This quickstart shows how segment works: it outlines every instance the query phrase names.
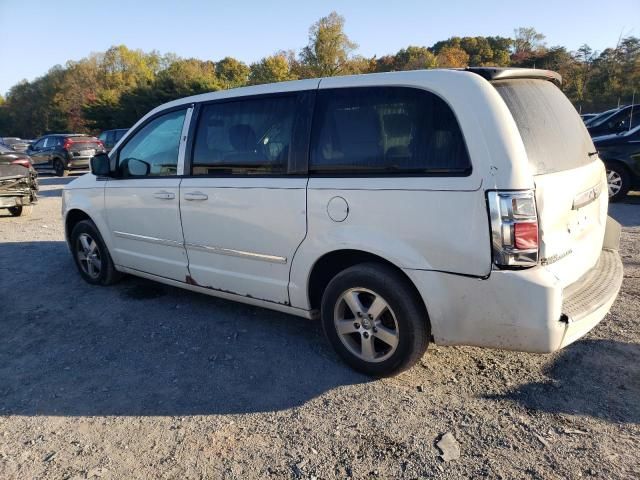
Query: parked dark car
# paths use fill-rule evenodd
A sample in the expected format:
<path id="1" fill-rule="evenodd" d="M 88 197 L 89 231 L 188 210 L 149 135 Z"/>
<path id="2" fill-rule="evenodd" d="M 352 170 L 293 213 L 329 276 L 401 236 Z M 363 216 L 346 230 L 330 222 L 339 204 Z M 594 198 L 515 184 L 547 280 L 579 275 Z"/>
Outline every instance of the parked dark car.
<path id="1" fill-rule="evenodd" d="M 636 126 L 634 129 L 617 134 L 613 134 L 594 138 L 593 142 L 600 156 L 607 168 L 608 188 L 611 201 L 616 201 L 625 197 L 629 190 L 640 189 L 640 126 Z"/>
<path id="2" fill-rule="evenodd" d="M 29 146 L 30 142 L 29 140 L 25 140 L 17 137 L 4 137 L 0 139 L 0 143 L 7 146 L 13 150 L 19 152 L 23 152 L 27 150 Z"/>
<path id="3" fill-rule="evenodd" d="M 30 215 L 33 204 L 37 202 L 37 194 L 38 188 L 37 173 L 31 165 L 29 157 L 25 155 L 14 151 L 4 145 L 0 145 L 0 209 L 8 209 L 12 216 Z"/>
<path id="4" fill-rule="evenodd" d="M 587 129 L 592 137 L 602 136 L 605 135 L 619 133 L 633 129 L 640 124 L 640 104 L 636 104 L 623 107 L 614 111 L 608 115 L 601 115 L 600 117 L 593 119 L 587 123 Z"/>
<path id="5" fill-rule="evenodd" d="M 19 164 L 24 166 L 28 168 L 32 166 L 31 158 L 27 154 L 16 151 L 4 144 L 0 144 L 0 164 Z"/>
<path id="6" fill-rule="evenodd" d="M 610 116 L 615 112 L 617 112 L 620 108 L 618 107 L 616 108 L 610 109 L 603 112 L 598 113 L 593 117 L 585 120 L 585 125 L 588 127 L 605 118 Z"/>
<path id="7" fill-rule="evenodd" d="M 126 133 L 129 129 L 114 129 L 108 130 L 102 132 L 98 138 L 104 145 L 105 150 L 108 154 L 115 145 Z"/>
<path id="8" fill-rule="evenodd" d="M 89 161 L 95 154 L 104 152 L 104 146 L 100 140 L 95 137 L 79 134 L 50 134 L 40 138 L 31 144 L 27 152 L 31 157 L 33 165 L 36 169 L 53 169 L 58 176 L 67 176 L 70 170 L 85 169 L 89 168 Z"/>
<path id="9" fill-rule="evenodd" d="M 586 123 L 599 115 L 600 114 L 594 113 L 589 113 L 585 114 L 582 114 L 580 115 L 583 121 Z"/>

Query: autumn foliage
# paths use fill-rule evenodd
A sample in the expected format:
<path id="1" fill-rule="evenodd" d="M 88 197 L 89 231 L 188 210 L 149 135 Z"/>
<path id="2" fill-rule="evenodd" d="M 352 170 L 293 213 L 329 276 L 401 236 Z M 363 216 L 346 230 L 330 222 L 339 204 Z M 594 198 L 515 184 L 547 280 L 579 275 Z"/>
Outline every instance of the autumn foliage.
<path id="1" fill-rule="evenodd" d="M 393 54 L 369 58 L 357 54 L 358 45 L 346 35 L 344 17 L 333 12 L 311 26 L 307 45 L 301 51 L 283 50 L 249 65 L 228 56 L 218 61 L 180 58 L 173 54 L 132 50 L 123 45 L 113 46 L 104 52 L 92 54 L 83 59 L 52 67 L 46 74 L 32 81 L 23 81 L 12 87 L 5 100 L 0 96 L 0 134 L 30 138 L 49 132 L 96 132 L 103 129 L 128 127 L 152 108 L 173 99 L 196 94 L 247 85 L 326 76 L 421 69 L 479 66 L 516 66 L 557 70 L 564 78 L 563 89 L 578 109 L 584 112 L 601 110 L 629 102 L 636 90 L 640 95 L 640 38 L 631 36 L 623 39 L 614 47 L 596 53 L 586 44 L 573 53 L 562 46 L 546 46 L 544 35 L 531 28 L 516 28 L 513 38 L 496 37 L 452 37 L 429 46 L 408 46 Z"/>

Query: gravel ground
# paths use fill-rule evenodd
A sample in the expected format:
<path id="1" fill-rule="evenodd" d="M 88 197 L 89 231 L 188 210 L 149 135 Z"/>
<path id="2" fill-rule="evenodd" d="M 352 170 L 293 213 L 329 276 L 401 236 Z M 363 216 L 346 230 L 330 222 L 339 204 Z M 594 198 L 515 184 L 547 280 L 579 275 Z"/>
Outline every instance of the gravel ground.
<path id="1" fill-rule="evenodd" d="M 550 356 L 461 347 L 431 347 L 419 366 L 395 378 L 373 381 L 346 368 L 333 353 L 315 322 L 221 300 L 130 277 L 112 288 L 93 287 L 80 280 L 64 243 L 60 212 L 60 193 L 66 179 L 43 177 L 41 199 L 30 218 L 0 217 L 0 478 L 320 478 L 577 478 L 639 478 L 640 459 L 640 196 L 611 207 L 611 214 L 624 225 L 622 244 L 625 276 L 621 294 L 606 319 L 584 339 Z M 443 462 L 437 443 L 449 432 L 460 448 L 460 458 Z"/>

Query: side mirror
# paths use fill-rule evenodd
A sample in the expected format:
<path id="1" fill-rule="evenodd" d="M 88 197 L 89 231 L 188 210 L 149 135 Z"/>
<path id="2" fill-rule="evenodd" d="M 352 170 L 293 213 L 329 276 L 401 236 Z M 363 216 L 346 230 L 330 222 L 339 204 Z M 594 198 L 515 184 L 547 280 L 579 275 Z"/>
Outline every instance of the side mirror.
<path id="1" fill-rule="evenodd" d="M 134 158 L 127 158 L 120 161 L 120 169 L 123 177 L 141 177 L 148 176 L 150 172 L 151 165 L 147 162 Z"/>
<path id="2" fill-rule="evenodd" d="M 110 172 L 110 161 L 109 156 L 105 153 L 99 153 L 91 158 L 90 163 L 91 172 L 95 175 L 99 177 L 104 177 L 109 176 Z"/>

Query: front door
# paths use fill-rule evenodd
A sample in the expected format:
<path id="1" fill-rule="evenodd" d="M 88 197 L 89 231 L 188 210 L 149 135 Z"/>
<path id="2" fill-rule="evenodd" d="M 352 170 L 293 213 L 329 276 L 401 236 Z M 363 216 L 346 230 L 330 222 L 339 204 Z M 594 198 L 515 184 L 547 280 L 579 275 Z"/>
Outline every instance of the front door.
<path id="1" fill-rule="evenodd" d="M 285 304 L 289 302 L 288 289 L 289 274 L 292 257 L 306 234 L 306 177 L 289 175 L 290 165 L 300 149 L 294 146 L 294 130 L 299 130 L 299 117 L 296 112 L 299 96 L 294 93 L 287 95 L 220 101 L 202 106 L 197 125 L 190 176 L 183 180 L 180 189 L 181 214 L 186 248 L 189 259 L 190 280 L 193 284 L 246 296 Z"/>
<path id="2" fill-rule="evenodd" d="M 127 140 L 115 153 L 117 160 L 117 178 L 109 179 L 105 191 L 105 202 L 108 222 L 114 246 L 111 253 L 116 264 L 139 271 L 185 282 L 187 273 L 187 259 L 184 247 L 179 209 L 179 184 L 178 169 L 179 157 L 184 154 L 184 144 L 186 137 L 182 134 L 186 118 L 192 110 L 186 108 L 162 114 L 151 119 Z"/>
<path id="3" fill-rule="evenodd" d="M 34 167 L 39 168 L 46 167 L 49 157 L 47 149 L 47 145 L 50 141 L 50 137 L 44 137 L 39 140 L 34 144 L 32 146 L 29 152 L 28 152 L 31 158 Z"/>

